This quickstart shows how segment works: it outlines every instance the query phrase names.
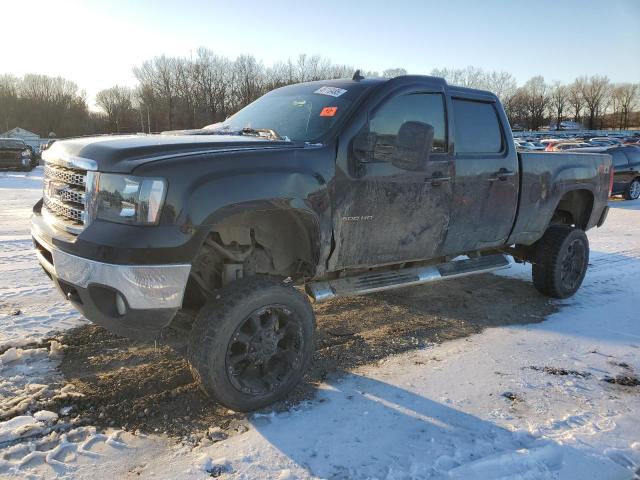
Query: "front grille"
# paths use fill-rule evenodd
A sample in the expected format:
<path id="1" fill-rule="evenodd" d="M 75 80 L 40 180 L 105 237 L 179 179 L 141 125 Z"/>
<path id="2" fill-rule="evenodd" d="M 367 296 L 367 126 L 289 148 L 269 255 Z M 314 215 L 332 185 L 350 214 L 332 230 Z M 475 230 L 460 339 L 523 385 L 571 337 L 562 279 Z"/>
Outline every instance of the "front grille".
<path id="1" fill-rule="evenodd" d="M 72 185 L 76 185 L 84 187 L 86 183 L 86 172 L 79 170 L 56 166 L 48 164 L 44 167 L 45 178 L 52 180 L 60 181 Z"/>
<path id="2" fill-rule="evenodd" d="M 44 204 L 46 208 L 50 211 L 50 213 L 70 219 L 78 223 L 83 223 L 84 218 L 84 211 L 82 210 L 70 207 L 63 202 L 59 202 L 47 197 L 44 197 Z"/>
<path id="3" fill-rule="evenodd" d="M 44 183 L 43 206 L 52 217 L 56 225 L 72 233 L 79 233 L 84 226 L 86 218 L 85 214 L 86 208 L 86 189 L 87 171 L 80 169 L 72 168 L 46 163 L 44 170 Z"/>

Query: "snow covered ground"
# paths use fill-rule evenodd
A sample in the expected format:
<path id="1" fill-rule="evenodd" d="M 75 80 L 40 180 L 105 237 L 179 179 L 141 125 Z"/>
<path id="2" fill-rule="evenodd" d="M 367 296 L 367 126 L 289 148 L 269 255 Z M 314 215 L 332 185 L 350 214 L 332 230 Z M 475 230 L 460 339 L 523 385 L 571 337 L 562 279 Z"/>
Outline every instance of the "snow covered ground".
<path id="1" fill-rule="evenodd" d="M 0 477 L 33 478 L 206 478 L 210 477 L 262 479 L 325 478 L 419 479 L 424 478 L 623 479 L 640 478 L 640 386 L 619 385 L 620 380 L 637 378 L 640 372 L 640 202 L 614 202 L 605 228 L 588 232 L 592 250 L 591 265 L 584 284 L 577 296 L 559 303 L 559 311 L 538 324 L 492 328 L 476 335 L 395 356 L 373 365 L 339 375 L 322 385 L 316 398 L 285 413 L 252 415 L 250 431 L 216 443 L 200 442 L 196 447 L 159 436 L 148 436 L 116 430 L 100 432 L 89 425 L 81 425 L 70 409 L 32 411 L 33 399 L 76 395 L 56 370 L 61 345 L 46 339 L 53 333 L 85 322 L 55 292 L 33 258 L 28 230 L 30 207 L 40 196 L 41 171 L 25 174 L 0 173 L 0 423 Z M 529 279 L 531 267 L 515 265 L 500 274 Z"/>

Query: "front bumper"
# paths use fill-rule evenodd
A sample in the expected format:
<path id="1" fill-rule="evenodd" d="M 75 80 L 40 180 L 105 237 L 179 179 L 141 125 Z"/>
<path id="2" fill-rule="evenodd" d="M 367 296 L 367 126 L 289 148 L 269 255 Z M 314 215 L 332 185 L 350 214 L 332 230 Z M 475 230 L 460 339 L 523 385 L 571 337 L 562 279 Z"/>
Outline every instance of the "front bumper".
<path id="1" fill-rule="evenodd" d="M 187 264 L 143 265 L 121 265 L 99 262 L 67 253 L 48 243 L 34 231 L 32 233 L 36 254 L 43 268 L 61 291 L 87 319 L 106 328 L 116 334 L 138 339 L 150 339 L 156 337 L 162 328 L 168 324 L 181 306 L 191 266 Z M 121 301 L 119 307 L 116 301 L 119 295 Z"/>

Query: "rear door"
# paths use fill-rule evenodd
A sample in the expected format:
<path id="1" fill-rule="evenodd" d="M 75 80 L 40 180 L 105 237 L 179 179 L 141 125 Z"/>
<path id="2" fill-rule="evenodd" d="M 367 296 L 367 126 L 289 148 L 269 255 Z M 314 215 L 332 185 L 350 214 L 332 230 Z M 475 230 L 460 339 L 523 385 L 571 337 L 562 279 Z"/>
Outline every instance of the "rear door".
<path id="1" fill-rule="evenodd" d="M 506 116 L 496 99 L 480 95 L 476 97 L 472 96 L 457 97 L 453 95 L 451 100 L 453 113 L 455 170 L 451 218 L 442 254 L 455 254 L 504 244 L 508 238 L 515 220 L 518 200 L 519 176 L 517 153 L 503 126 L 507 124 Z"/>

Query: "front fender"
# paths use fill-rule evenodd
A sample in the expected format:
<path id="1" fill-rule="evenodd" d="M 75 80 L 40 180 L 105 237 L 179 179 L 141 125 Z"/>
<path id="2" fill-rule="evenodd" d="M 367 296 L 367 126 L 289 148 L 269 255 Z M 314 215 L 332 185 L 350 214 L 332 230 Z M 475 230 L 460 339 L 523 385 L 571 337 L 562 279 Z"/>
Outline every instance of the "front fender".
<path id="1" fill-rule="evenodd" d="M 244 173 L 222 178 L 211 177 L 199 179 L 197 186 L 188 195 L 183 213 L 183 224 L 192 226 L 202 244 L 211 230 L 226 219 L 239 215 L 261 213 L 267 214 L 275 211 L 284 212 L 292 216 L 306 233 L 315 264 L 316 274 L 321 271 L 329 252 L 331 233 L 331 218 L 329 197 L 326 184 L 318 176 L 297 172 L 281 172 Z"/>

